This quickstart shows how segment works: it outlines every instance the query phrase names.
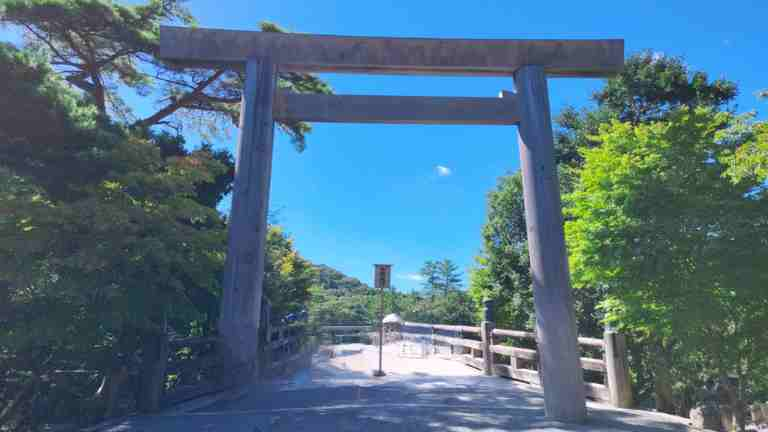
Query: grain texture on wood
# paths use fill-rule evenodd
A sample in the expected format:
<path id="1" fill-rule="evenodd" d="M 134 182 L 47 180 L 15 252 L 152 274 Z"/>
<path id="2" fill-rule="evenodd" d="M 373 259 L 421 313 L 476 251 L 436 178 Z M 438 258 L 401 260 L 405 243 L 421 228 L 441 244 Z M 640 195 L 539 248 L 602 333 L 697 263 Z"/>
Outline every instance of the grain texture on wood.
<path id="1" fill-rule="evenodd" d="M 532 349 L 513 347 L 501 345 L 491 345 L 490 350 L 494 353 L 504 355 L 516 358 L 520 358 L 528 360 L 534 361 L 538 359 L 537 351 Z"/>
<path id="2" fill-rule="evenodd" d="M 449 325 L 433 324 L 432 327 L 437 330 L 452 331 L 460 332 L 465 333 L 479 334 L 481 330 L 480 327 L 469 326 L 453 325 Z"/>
<path id="3" fill-rule="evenodd" d="M 499 376 L 506 377 L 525 382 L 537 385 L 540 385 L 540 378 L 537 371 L 528 369 L 519 369 L 510 365 L 494 364 L 494 374 Z"/>
<path id="4" fill-rule="evenodd" d="M 480 333 L 480 327 L 469 326 L 455 325 L 432 324 L 428 323 L 408 322 L 407 321 L 403 323 L 403 327 L 410 327 L 427 329 L 447 331 L 460 332 L 478 334 Z"/>
<path id="5" fill-rule="evenodd" d="M 545 69 L 540 66 L 524 66 L 515 73 L 515 79 L 520 115 L 518 134 L 531 271 L 533 286 L 540 373 L 543 385 L 546 415 L 550 418 L 570 422 L 582 422 L 586 417 L 585 393 L 578 347 L 576 325 L 564 237 L 560 193 L 555 166 L 553 136 Z"/>
<path id="6" fill-rule="evenodd" d="M 606 368 L 605 360 L 599 359 L 582 357 L 581 362 L 582 368 L 586 370 L 590 370 L 600 372 L 605 372 Z"/>
<path id="7" fill-rule="evenodd" d="M 578 342 L 580 345 L 584 345 L 602 348 L 604 347 L 604 342 L 602 339 L 583 337 L 578 337 Z"/>
<path id="8" fill-rule="evenodd" d="M 478 350 L 482 350 L 482 342 L 478 341 L 460 338 L 438 335 L 437 334 L 433 336 L 433 341 L 442 343 L 454 346 L 460 346 Z"/>
<path id="9" fill-rule="evenodd" d="M 510 76 L 522 65 L 541 65 L 550 76 L 575 77 L 606 77 L 618 73 L 622 68 L 624 56 L 624 41 L 619 39 L 585 40 L 453 39 L 370 37 L 274 33 L 265 32 L 160 26 L 160 57 L 186 66 L 205 67 L 226 65 L 237 67 L 249 58 L 271 57 L 280 65 L 280 71 L 301 72 L 338 72 L 392 74 L 428 74 Z"/>
<path id="10" fill-rule="evenodd" d="M 479 370 L 483 370 L 484 366 L 484 361 L 480 358 L 474 357 L 470 354 L 462 354 L 460 355 L 453 356 L 453 359 L 461 362 L 468 366 L 472 367 Z"/>
<path id="11" fill-rule="evenodd" d="M 493 329 L 494 323 L 490 321 L 483 321 L 481 324 L 482 352 L 484 366 L 483 370 L 485 375 L 489 376 L 493 375 L 493 353 L 491 352 L 492 338 L 491 333 Z"/>
<path id="12" fill-rule="evenodd" d="M 535 333 L 531 332 L 514 330 L 498 329 L 493 329 L 492 334 L 494 335 L 492 336 L 511 337 L 518 338 L 535 339 L 536 337 Z"/>
<path id="13" fill-rule="evenodd" d="M 626 341 L 625 336 L 614 331 L 609 330 L 604 333 L 605 349 L 606 379 L 611 404 L 616 407 L 623 408 L 631 408 L 633 404 L 633 400 L 627 355 Z"/>
<path id="14" fill-rule="evenodd" d="M 587 382 L 585 385 L 585 392 L 586 396 L 592 399 L 605 402 L 609 401 L 609 397 L 608 388 L 604 385 L 599 384 L 595 383 L 591 383 Z"/>
<path id="15" fill-rule="evenodd" d="M 515 98 L 471 97 L 392 96 L 304 94 L 289 92 L 277 92 L 273 114 L 276 121 L 292 121 L 399 124 L 490 125 L 509 125 L 516 124 L 518 120 Z"/>
<path id="16" fill-rule="evenodd" d="M 272 109 L 277 76 L 276 64 L 267 57 L 248 61 L 246 71 L 240 118 L 240 136 L 236 152 L 236 168 L 230 213 L 227 256 L 225 266 L 223 292 L 219 328 L 230 363 L 246 363 L 249 374 L 255 372 L 259 338 L 258 333 L 260 318 L 264 270 L 266 232 L 273 146 L 273 124 Z"/>

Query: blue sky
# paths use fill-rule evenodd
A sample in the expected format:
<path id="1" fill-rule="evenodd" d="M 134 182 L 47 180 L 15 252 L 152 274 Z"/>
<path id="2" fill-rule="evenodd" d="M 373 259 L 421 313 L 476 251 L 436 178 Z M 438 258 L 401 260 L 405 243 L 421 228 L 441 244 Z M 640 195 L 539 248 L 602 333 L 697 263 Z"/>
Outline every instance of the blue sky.
<path id="1" fill-rule="evenodd" d="M 519 169 L 515 127 L 493 126 L 447 126 L 316 124 L 303 154 L 296 153 L 286 137 L 276 134 L 270 209 L 277 211 L 277 220 L 292 235 L 301 254 L 314 262 L 327 264 L 364 281 L 372 281 L 372 263 L 393 263 L 393 284 L 405 292 L 419 287 L 415 275 L 425 260 L 451 258 L 466 274 L 481 246 L 480 230 L 485 214 L 485 196 L 500 176 Z M 768 110 L 768 102 L 756 100 L 755 91 L 767 87 L 768 1 L 657 1 L 633 2 L 601 1 L 553 1 L 525 2 L 503 1 L 359 1 L 343 0 L 297 1 L 192 0 L 188 4 L 201 26 L 234 29 L 255 29 L 261 20 L 273 21 L 292 31 L 323 34 L 473 38 L 624 38 L 627 55 L 646 49 L 684 57 L 692 68 L 707 71 L 712 78 L 725 77 L 739 84 L 738 110 Z M 338 94 L 496 96 L 501 89 L 513 89 L 510 78 L 399 77 L 364 75 L 323 75 Z M 601 86 L 601 80 L 555 79 L 549 81 L 553 115 L 566 105 L 585 106 L 592 92 Z M 236 130 L 231 139 L 216 144 L 233 150 Z"/>

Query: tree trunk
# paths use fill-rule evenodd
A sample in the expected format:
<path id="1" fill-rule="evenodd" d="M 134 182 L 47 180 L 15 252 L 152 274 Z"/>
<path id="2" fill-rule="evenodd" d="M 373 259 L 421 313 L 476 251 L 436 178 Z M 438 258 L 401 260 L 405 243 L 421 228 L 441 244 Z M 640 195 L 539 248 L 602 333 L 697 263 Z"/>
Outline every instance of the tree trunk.
<path id="1" fill-rule="evenodd" d="M 671 385 L 672 377 L 669 371 L 669 362 L 667 356 L 666 348 L 662 341 L 655 342 L 654 381 L 654 390 L 655 406 L 657 411 L 672 414 L 676 414 L 676 410 L 673 390 Z"/>
<path id="2" fill-rule="evenodd" d="M 723 376 L 719 378 L 718 393 L 718 398 L 721 406 L 722 418 L 722 424 L 725 430 L 729 432 L 733 432 L 737 430 L 742 432 L 746 430 L 746 404 L 739 396 L 738 390 L 731 382 L 727 376 Z"/>

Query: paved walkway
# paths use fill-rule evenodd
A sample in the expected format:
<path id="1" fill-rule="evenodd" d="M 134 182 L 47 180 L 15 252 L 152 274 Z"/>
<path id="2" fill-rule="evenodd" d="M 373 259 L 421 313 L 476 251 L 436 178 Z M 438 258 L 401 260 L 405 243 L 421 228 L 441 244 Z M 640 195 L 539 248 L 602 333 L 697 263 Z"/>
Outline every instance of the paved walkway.
<path id="1" fill-rule="evenodd" d="M 185 431 L 311 432 L 448 431 L 622 431 L 651 432 L 687 430 L 686 419 L 652 412 L 615 409 L 603 404 L 589 403 L 589 421 L 582 425 L 566 425 L 544 419 L 543 401 L 540 389 L 501 378 L 483 376 L 477 371 L 457 362 L 436 358 L 404 358 L 399 356 L 396 347 L 388 347 L 384 359 L 385 378 L 372 378 L 370 372 L 378 363 L 377 351 L 369 346 L 351 344 L 337 347 L 334 359 L 320 353 L 315 356 L 313 367 L 285 379 L 266 384 L 253 384 L 246 395 L 230 397 L 191 411 L 133 418 L 107 430 L 111 432 L 162 431 L 180 432 Z"/>

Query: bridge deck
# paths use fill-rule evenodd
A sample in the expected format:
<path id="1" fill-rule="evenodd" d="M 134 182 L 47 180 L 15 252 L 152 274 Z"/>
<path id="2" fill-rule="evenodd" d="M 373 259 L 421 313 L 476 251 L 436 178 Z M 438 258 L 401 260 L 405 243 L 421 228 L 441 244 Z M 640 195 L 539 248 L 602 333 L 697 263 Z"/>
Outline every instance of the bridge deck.
<path id="1" fill-rule="evenodd" d="M 312 367 L 298 372 L 285 379 L 266 384 L 253 384 L 247 395 L 227 398 L 190 412 L 181 412 L 133 418 L 109 429 L 113 432 L 136 431 L 230 431 L 269 432 L 276 431 L 311 432 L 361 431 L 365 432 L 396 431 L 420 432 L 425 431 L 624 431 L 647 432 L 687 430 L 686 419 L 644 411 L 615 409 L 603 404 L 589 403 L 589 421 L 582 425 L 565 425 L 544 419 L 543 401 L 540 389 L 501 378 L 481 376 L 480 372 L 454 361 L 437 358 L 407 358 L 399 356 L 397 346 L 386 347 L 384 360 L 385 378 L 371 378 L 370 371 L 377 366 L 377 352 L 373 347 L 354 344 L 336 346 L 336 357 L 330 358 L 323 354 L 316 355 Z"/>

